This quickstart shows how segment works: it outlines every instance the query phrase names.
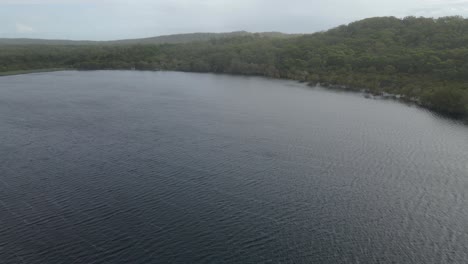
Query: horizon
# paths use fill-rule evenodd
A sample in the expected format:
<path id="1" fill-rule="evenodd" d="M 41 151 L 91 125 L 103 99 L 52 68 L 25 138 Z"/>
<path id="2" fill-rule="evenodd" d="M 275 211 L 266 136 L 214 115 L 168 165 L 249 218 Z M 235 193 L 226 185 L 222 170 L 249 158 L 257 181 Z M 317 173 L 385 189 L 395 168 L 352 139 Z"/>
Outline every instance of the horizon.
<path id="1" fill-rule="evenodd" d="M 275 30 L 269 31 L 262 31 L 257 32 L 245 30 L 239 30 L 219 32 L 205 32 L 201 31 L 195 32 L 186 32 L 170 34 L 155 35 L 149 36 L 145 36 L 133 38 L 125 38 L 100 40 L 84 39 L 77 39 L 55 38 L 50 38 L 18 37 L 0 37 L 0 39 L 17 40 L 34 40 L 57 41 L 65 41 L 88 42 L 109 42 L 130 40 L 147 39 L 162 37 L 171 36 L 183 35 L 200 34 L 228 34 L 232 33 L 243 32 L 252 34 L 273 33 L 279 33 L 289 35 L 303 35 L 314 34 L 320 32 L 325 32 L 343 25 L 347 25 L 354 22 L 370 18 L 394 17 L 398 19 L 402 19 L 405 17 L 389 16 L 378 16 L 376 17 L 370 17 L 359 19 L 360 20 L 351 21 L 348 23 L 336 25 L 325 29 L 319 30 L 312 32 L 303 32 L 289 33 Z M 443 17 L 459 16 L 465 18 L 463 19 L 468 19 L 467 17 L 459 15 L 452 15 L 448 16 L 432 17 L 416 16 L 413 17 L 419 17 L 430 18 L 435 19 Z"/>
<path id="2" fill-rule="evenodd" d="M 7 39 L 16 40 L 14 39 L 21 40 L 21 39 L 28 40 L 49 40 L 54 41 L 52 40 L 63 41 L 70 41 L 93 42 L 103 42 L 122 41 L 127 40 L 144 39 L 148 39 L 160 37 L 171 36 L 181 35 L 200 34 L 227 34 L 241 32 L 249 33 L 253 34 L 272 33 L 278 33 L 292 35 L 314 34 L 321 31 L 305 33 L 286 33 L 278 31 L 253 32 L 244 30 L 234 30 L 236 31 L 222 32 L 187 32 L 171 34 L 157 35 L 151 36 L 147 36 L 135 38 L 127 38 L 117 39 L 101 40 L 79 39 L 59 39 L 37 38 L 26 38 L 28 37 L 20 38 L 11 38 L 5 37 L 7 38 L 0 37 L 0 39 Z M 329 30 L 328 28 L 323 31 Z"/>
<path id="3" fill-rule="evenodd" d="M 286 2 L 278 0 L 225 0 L 221 1 L 209 0 L 196 1 L 186 0 L 163 1 L 137 0 L 132 1 L 122 0 L 69 0 L 65 1 L 53 0 L 0 0 L 0 38 L 19 39 L 73 40 L 78 41 L 111 41 L 115 40 L 149 38 L 159 36 L 198 33 L 222 33 L 239 31 L 258 32 L 280 32 L 288 34 L 308 34 L 326 30 L 355 21 L 371 17 L 394 16 L 400 18 L 407 16 L 439 17 L 458 15 L 468 17 L 468 0 L 408 0 L 382 1 L 360 0 L 353 1 L 337 0 L 295 0 Z"/>

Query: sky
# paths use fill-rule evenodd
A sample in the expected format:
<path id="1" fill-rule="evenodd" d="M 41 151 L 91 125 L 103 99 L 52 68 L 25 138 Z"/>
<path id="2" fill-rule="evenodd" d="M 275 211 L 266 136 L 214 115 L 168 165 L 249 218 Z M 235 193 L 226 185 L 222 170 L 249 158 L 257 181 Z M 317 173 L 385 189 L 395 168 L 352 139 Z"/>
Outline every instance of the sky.
<path id="1" fill-rule="evenodd" d="M 436 17 L 454 15 L 468 16 L 468 0 L 308 0 L 0 0 L 0 38 L 33 38 L 87 40 L 109 40 L 148 37 L 181 33 L 204 32 L 227 32 L 243 30 L 254 32 L 281 31 L 287 33 L 311 33 L 324 30 L 364 18 L 379 16 L 390 16 L 403 17 L 411 15 L 415 16 Z"/>

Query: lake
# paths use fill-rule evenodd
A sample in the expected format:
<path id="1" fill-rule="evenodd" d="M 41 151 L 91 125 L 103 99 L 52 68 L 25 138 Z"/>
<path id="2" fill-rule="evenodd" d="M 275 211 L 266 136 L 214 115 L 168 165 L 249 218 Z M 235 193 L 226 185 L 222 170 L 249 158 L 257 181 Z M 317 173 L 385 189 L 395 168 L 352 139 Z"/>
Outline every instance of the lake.
<path id="1" fill-rule="evenodd" d="M 69 71 L 0 77 L 0 263 L 381 263 L 466 263 L 468 259 L 468 126 L 436 115 L 417 107 L 389 100 L 366 99 L 362 94 L 332 91 L 291 81 L 222 75 L 166 72 L 107 71 L 86 72 Z"/>

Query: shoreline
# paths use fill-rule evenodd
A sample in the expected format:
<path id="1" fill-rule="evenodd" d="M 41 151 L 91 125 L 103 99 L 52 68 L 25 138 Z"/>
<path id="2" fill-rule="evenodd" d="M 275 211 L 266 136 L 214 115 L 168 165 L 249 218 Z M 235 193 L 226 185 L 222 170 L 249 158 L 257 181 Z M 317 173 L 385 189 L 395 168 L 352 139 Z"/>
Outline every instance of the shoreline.
<path id="1" fill-rule="evenodd" d="M 365 98 L 371 99 L 384 100 L 393 100 L 400 103 L 413 105 L 432 112 L 445 118 L 459 121 L 468 126 L 468 116 L 456 116 L 448 114 L 438 111 L 434 109 L 429 105 L 423 103 L 420 98 L 416 97 L 407 97 L 403 95 L 399 94 L 394 94 L 382 91 L 376 93 L 364 88 L 358 88 L 346 85 L 334 84 L 324 84 L 312 82 L 306 82 L 310 87 L 319 86 L 325 89 L 347 92 L 359 93 L 363 94 Z"/>
<path id="2" fill-rule="evenodd" d="M 0 77 L 12 76 L 19 75 L 29 74 L 36 73 L 45 73 L 50 72 L 65 71 L 74 70 L 76 69 L 68 68 L 52 68 L 50 69 L 45 69 L 27 70 L 10 71 L 4 72 L 0 72 Z"/>
<path id="3" fill-rule="evenodd" d="M 436 111 L 430 107 L 421 103 L 420 99 L 415 97 L 411 98 L 408 98 L 402 95 L 394 94 L 383 92 L 380 94 L 371 93 L 368 89 L 362 88 L 360 89 L 342 84 L 341 85 L 325 83 L 324 84 L 299 80 L 279 78 L 256 75 L 249 75 L 226 73 L 235 76 L 244 76 L 249 77 L 253 76 L 269 78 L 280 80 L 288 80 L 295 81 L 306 84 L 306 85 L 311 87 L 318 86 L 331 90 L 340 90 L 346 92 L 359 93 L 363 93 L 366 98 L 372 97 L 378 99 L 389 99 L 397 101 L 401 103 L 409 103 L 436 113 L 447 118 L 458 120 L 468 125 L 468 117 L 461 116 L 461 117 L 447 115 L 443 113 Z M 88 70 L 83 70 L 72 68 L 52 68 L 50 69 L 23 70 L 4 72 L 0 72 L 0 77 L 31 74 L 36 73 L 42 73 L 64 71 L 93 71 L 106 70 L 110 71 L 121 70 L 125 70 L 127 69 L 110 69 Z M 172 70 L 175 72 L 199 73 L 203 73 L 220 74 L 218 73 L 206 72 L 182 71 Z M 127 70 L 129 71 L 144 71 L 159 72 L 165 70 Z"/>

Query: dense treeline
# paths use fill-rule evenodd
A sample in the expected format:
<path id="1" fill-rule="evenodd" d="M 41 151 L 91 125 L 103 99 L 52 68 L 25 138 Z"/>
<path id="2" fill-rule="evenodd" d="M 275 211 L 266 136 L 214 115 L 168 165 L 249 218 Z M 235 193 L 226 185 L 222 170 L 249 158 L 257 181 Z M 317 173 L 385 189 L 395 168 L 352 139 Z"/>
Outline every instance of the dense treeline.
<path id="1" fill-rule="evenodd" d="M 327 31 L 313 34 L 286 38 L 276 38 L 258 34 L 181 44 L 106 46 L 0 46 L 0 72 L 30 69 L 57 68 L 68 68 L 92 70 L 99 69 L 122 69 L 167 70 L 244 74 L 293 79 L 329 86 L 343 85 L 350 89 L 365 89 L 374 94 L 391 93 L 446 114 L 463 117 L 468 117 L 468 20 L 461 17 L 446 17 L 437 19 L 409 17 L 402 19 L 391 17 L 365 19 Z"/>
<path id="2" fill-rule="evenodd" d="M 5 45 L 76 45 L 82 45 L 80 46 L 89 45 L 124 45 L 147 44 L 174 44 L 187 43 L 199 41 L 207 41 L 213 39 L 230 38 L 234 37 L 249 36 L 254 34 L 274 38 L 285 38 L 299 36 L 296 34 L 286 34 L 278 32 L 269 32 L 253 33 L 245 31 L 234 31 L 236 32 L 222 33 L 198 33 L 178 34 L 136 39 L 129 39 L 106 41 L 86 41 L 47 39 L 38 39 L 12 38 L 14 39 L 6 38 L 0 38 L 0 46 Z"/>

